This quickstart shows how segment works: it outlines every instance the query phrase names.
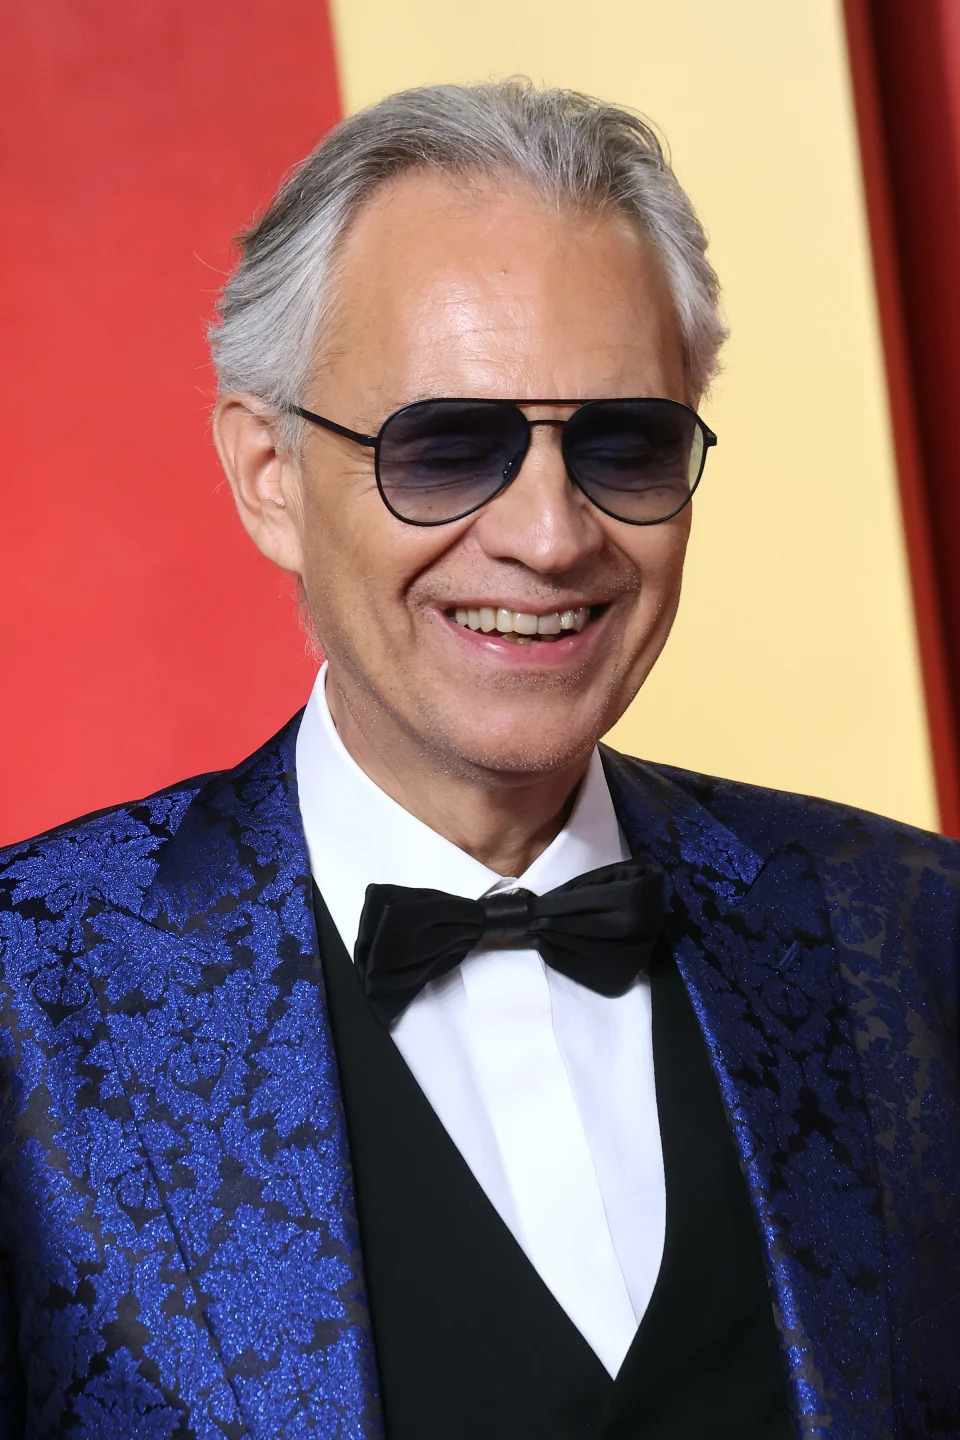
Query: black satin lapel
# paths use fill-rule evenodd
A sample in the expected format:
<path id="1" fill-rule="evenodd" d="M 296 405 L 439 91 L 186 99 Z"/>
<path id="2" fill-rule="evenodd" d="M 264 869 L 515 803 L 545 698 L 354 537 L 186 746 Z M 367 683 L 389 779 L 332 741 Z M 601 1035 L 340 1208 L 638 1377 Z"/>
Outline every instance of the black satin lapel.
<path id="1" fill-rule="evenodd" d="M 645 777 L 605 756 L 617 813 L 630 843 L 662 864 L 670 880 L 669 938 L 707 1043 L 746 1176 L 761 1231 L 794 1402 L 804 1434 L 833 1434 L 874 1439 L 891 1435 L 890 1373 L 883 1227 L 872 1135 L 858 1056 L 852 1040 L 847 997 L 834 952 L 828 909 L 816 862 L 803 849 L 788 847 L 764 861 L 709 815 L 703 807 L 660 775 Z"/>
<path id="2" fill-rule="evenodd" d="M 237 771 L 216 778 L 199 792 L 165 853 L 140 918 L 106 910 L 90 921 L 88 937 L 102 1010 L 133 1114 L 188 1274 L 251 1433 L 260 1440 L 277 1436 L 366 1438 L 380 1433 L 379 1409 L 344 1122 L 317 950 L 306 852 L 297 807 L 293 769 L 295 726 Z"/>

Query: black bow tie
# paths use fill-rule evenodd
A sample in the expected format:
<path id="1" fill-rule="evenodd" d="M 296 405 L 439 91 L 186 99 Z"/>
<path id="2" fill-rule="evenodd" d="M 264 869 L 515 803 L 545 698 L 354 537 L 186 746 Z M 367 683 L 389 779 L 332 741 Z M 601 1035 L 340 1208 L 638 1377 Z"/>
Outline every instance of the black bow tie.
<path id="1" fill-rule="evenodd" d="M 658 868 L 633 860 L 598 868 L 539 897 L 526 890 L 496 894 L 474 901 L 434 890 L 371 884 L 367 889 L 354 956 L 369 1004 L 384 1025 L 398 1017 L 425 985 L 455 969 L 472 949 L 481 944 L 536 948 L 548 966 L 607 997 L 623 995 L 645 966 L 664 921 L 664 875 Z"/>

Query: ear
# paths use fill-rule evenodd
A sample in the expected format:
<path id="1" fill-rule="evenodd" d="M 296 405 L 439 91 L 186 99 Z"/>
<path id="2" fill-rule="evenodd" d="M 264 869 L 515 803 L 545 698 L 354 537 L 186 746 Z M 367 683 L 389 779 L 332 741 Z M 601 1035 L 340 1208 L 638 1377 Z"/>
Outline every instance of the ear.
<path id="1" fill-rule="evenodd" d="M 293 456 L 282 454 L 277 446 L 277 419 L 257 397 L 242 393 L 231 393 L 221 398 L 216 407 L 213 423 L 214 442 L 230 486 L 241 522 L 260 552 L 283 569 L 300 574 L 303 568 L 301 487 L 299 466 Z"/>

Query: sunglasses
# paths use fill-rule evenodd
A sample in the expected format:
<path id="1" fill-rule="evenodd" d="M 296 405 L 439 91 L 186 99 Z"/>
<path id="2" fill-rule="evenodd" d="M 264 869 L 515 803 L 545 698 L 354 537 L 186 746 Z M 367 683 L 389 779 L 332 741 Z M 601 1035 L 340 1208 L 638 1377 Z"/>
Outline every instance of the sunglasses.
<path id="1" fill-rule="evenodd" d="M 690 501 L 702 474 L 707 451 L 718 439 L 693 410 L 678 402 L 662 398 L 602 399 L 585 401 L 454 399 L 416 401 L 390 414 L 375 436 L 353 431 L 297 405 L 291 411 L 313 424 L 374 450 L 376 480 L 383 502 L 396 518 L 411 525 L 434 526 L 462 519 L 497 497 L 519 473 L 528 451 L 534 426 L 552 426 L 561 429 L 561 451 L 569 480 L 603 513 L 632 525 L 653 525 L 671 519 Z M 578 407 L 568 419 L 528 419 L 522 407 L 566 407 Z"/>

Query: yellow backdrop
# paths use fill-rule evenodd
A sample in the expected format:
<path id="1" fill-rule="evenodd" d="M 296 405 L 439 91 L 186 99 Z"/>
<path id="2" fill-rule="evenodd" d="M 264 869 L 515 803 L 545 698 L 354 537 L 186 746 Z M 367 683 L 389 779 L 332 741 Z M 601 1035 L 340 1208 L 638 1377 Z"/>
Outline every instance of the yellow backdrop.
<path id="1" fill-rule="evenodd" d="M 474 81 L 517 73 L 586 90 L 644 111 L 668 137 L 676 169 L 708 228 L 732 334 L 723 374 L 701 409 L 720 437 L 698 499 L 684 598 L 674 636 L 646 688 L 610 738 L 622 750 L 691 768 L 838 799 L 934 828 L 937 814 L 889 426 L 850 87 L 839 0 L 808 0 L 792 5 L 761 0 L 610 0 L 588 7 L 576 0 L 403 0 L 335 0 L 334 13 L 345 105 L 352 110 L 400 87 L 439 81 Z"/>

